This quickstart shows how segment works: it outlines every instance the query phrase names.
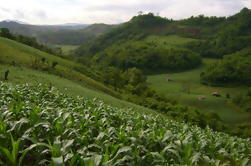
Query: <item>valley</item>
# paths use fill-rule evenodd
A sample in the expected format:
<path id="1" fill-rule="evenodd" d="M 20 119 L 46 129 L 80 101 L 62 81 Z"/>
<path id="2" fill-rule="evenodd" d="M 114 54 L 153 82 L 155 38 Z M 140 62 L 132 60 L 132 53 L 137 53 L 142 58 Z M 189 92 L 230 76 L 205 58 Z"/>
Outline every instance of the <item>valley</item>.
<path id="1" fill-rule="evenodd" d="M 231 98 L 230 99 L 225 96 L 228 94 L 231 96 L 235 96 L 239 94 L 244 93 L 247 87 L 215 87 L 203 85 L 200 82 L 200 73 L 205 69 L 205 65 L 209 64 L 218 60 L 213 59 L 203 59 L 203 66 L 199 68 L 190 71 L 175 73 L 171 73 L 152 75 L 148 75 L 148 82 L 152 88 L 165 95 L 168 97 L 175 98 L 180 103 L 189 106 L 194 107 L 205 112 L 214 112 L 218 114 L 223 121 L 233 124 L 242 122 L 244 121 L 249 122 L 251 119 L 251 114 L 241 111 L 241 108 L 231 103 Z M 219 97 L 212 96 L 212 92 L 217 92 L 222 95 Z M 170 79 L 170 81 L 167 80 Z M 202 97 L 202 99 L 199 98 Z"/>
<path id="2" fill-rule="evenodd" d="M 177 20 L 159 16 L 159 14 L 140 12 L 124 23 L 114 24 L 95 23 L 90 24 L 34 25 L 18 21 L 0 21 L 0 165 L 15 166 L 47 165 L 56 166 L 126 166 L 167 165 L 216 166 L 220 165 L 239 166 L 249 166 L 251 162 L 251 74 L 251 10 L 245 7 L 234 15 L 224 17 L 199 15 Z"/>

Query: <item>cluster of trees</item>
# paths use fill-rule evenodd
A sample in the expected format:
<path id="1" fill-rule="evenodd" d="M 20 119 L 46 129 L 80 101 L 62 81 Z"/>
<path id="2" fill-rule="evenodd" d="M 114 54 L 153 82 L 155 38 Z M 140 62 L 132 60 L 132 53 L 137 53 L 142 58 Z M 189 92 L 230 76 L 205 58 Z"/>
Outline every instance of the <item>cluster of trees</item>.
<path id="1" fill-rule="evenodd" d="M 154 15 L 154 13 L 151 13 L 151 12 L 147 14 L 141 14 L 137 16 L 135 16 L 132 18 L 130 22 L 135 24 L 135 26 L 142 28 L 146 28 L 156 26 L 161 26 L 166 25 L 174 21 L 172 20 L 170 20 L 166 18 L 163 18 L 159 16 Z"/>
<path id="2" fill-rule="evenodd" d="M 224 55 L 233 53 L 240 50 L 245 48 L 251 45 L 251 35 L 249 36 L 240 36 L 238 35 L 234 36 L 234 33 L 230 31 L 229 32 L 225 31 L 224 33 L 219 34 L 217 38 L 212 40 L 198 41 L 189 43 L 185 46 L 189 49 L 200 54 L 202 57 L 215 58 L 222 58 Z M 250 28 L 251 30 L 251 25 Z"/>
<path id="3" fill-rule="evenodd" d="M 212 26 L 217 25 L 225 21 L 226 19 L 226 17 L 219 17 L 213 16 L 209 17 L 202 15 L 198 15 L 200 16 L 191 16 L 191 17 L 187 19 L 181 20 L 181 24 L 182 23 L 186 25 L 190 25 L 205 26 Z"/>
<path id="4" fill-rule="evenodd" d="M 237 52 L 236 53 L 224 56 L 224 58 L 218 62 L 215 63 L 207 67 L 208 68 L 204 71 L 206 72 L 201 73 L 201 79 L 202 83 L 214 85 L 225 85 L 229 84 L 236 85 L 251 85 L 251 48 L 246 48 L 241 51 Z"/>
<path id="5" fill-rule="evenodd" d="M 50 62 L 45 58 L 44 57 L 40 59 L 38 58 L 36 58 L 32 61 L 31 66 L 32 68 L 37 70 L 48 71 L 52 69 L 55 69 L 58 64 L 59 63 L 55 61 L 51 62 Z"/>
<path id="6" fill-rule="evenodd" d="M 17 41 L 18 42 L 22 43 L 29 46 L 40 50 L 48 53 L 60 56 L 62 55 L 62 50 L 59 48 L 51 48 L 37 42 L 36 38 L 32 37 L 22 36 L 24 35 L 17 35 L 13 34 L 8 30 L 10 29 L 5 28 L 1 28 L 0 31 L 0 37 L 2 37 Z"/>
<path id="7" fill-rule="evenodd" d="M 233 102 L 239 106 L 245 111 L 251 113 L 251 88 L 249 88 L 245 94 L 241 94 L 236 96 L 232 99 Z"/>
<path id="8" fill-rule="evenodd" d="M 224 21 L 219 23 L 215 29 L 215 32 L 211 32 L 209 35 L 210 37 L 205 40 L 197 42 L 193 42 L 188 44 L 187 47 L 188 48 L 192 50 L 201 54 L 201 56 L 213 58 L 217 57 L 218 58 L 222 58 L 224 55 L 233 53 L 237 51 L 241 50 L 251 45 L 251 10 L 245 8 L 240 11 L 242 12 L 228 18 Z"/>
<path id="9" fill-rule="evenodd" d="M 149 43 L 141 41 L 141 42 L 129 41 L 119 45 L 115 45 L 98 54 L 92 58 L 95 63 L 104 65 L 105 66 L 111 66 L 116 67 L 120 69 L 125 70 L 132 67 L 135 67 L 144 71 L 145 72 L 156 72 L 165 70 L 166 71 L 177 71 L 189 69 L 197 67 L 201 64 L 201 58 L 195 53 L 186 49 L 178 48 L 173 48 L 167 49 L 163 47 L 158 46 L 154 43 Z"/>

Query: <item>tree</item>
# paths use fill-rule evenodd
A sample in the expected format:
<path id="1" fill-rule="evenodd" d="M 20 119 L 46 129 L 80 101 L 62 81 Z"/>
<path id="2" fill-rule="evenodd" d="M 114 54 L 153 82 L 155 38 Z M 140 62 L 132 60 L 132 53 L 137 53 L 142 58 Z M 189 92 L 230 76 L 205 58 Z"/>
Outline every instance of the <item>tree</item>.
<path id="1" fill-rule="evenodd" d="M 54 61 L 52 64 L 52 68 L 54 69 L 58 64 L 58 62 Z"/>
<path id="2" fill-rule="evenodd" d="M 10 39 L 14 39 L 14 36 L 10 33 L 9 29 L 5 28 L 1 28 L 0 31 L 1 29 L 0 36 Z"/>
<path id="3" fill-rule="evenodd" d="M 134 86 L 135 86 L 141 83 L 145 83 L 146 81 L 146 77 L 141 70 L 138 69 L 134 67 L 135 68 L 129 68 L 126 72 L 127 77 L 128 79 L 128 83 Z"/>

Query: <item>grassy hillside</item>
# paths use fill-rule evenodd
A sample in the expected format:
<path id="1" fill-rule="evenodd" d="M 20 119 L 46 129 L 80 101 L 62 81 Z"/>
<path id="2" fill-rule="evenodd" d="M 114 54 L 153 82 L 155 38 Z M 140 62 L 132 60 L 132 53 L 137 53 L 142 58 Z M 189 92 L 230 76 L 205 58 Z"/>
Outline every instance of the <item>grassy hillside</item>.
<path id="1" fill-rule="evenodd" d="M 0 165 L 38 165 L 42 163 L 45 165 L 79 165 L 87 166 L 102 165 L 135 165 L 139 166 L 150 165 L 202 165 L 206 166 L 213 165 L 238 165 L 247 166 L 251 164 L 249 160 L 251 147 L 250 140 L 233 137 L 223 133 L 214 132 L 208 128 L 203 130 L 198 127 L 182 123 L 178 123 L 157 115 L 139 113 L 128 110 L 114 108 L 99 101 L 88 100 L 81 98 L 73 98 L 59 92 L 52 88 L 41 85 L 33 86 L 24 85 L 12 86 L 0 82 L 0 103 L 3 109 L 0 113 Z"/>
<path id="2" fill-rule="evenodd" d="M 80 84 L 70 80 L 51 74 L 44 72 L 34 70 L 23 67 L 16 67 L 8 65 L 1 64 L 0 67 L 0 80 L 4 82 L 4 72 L 7 70 L 11 71 L 10 72 L 9 77 L 7 82 L 12 84 L 13 85 L 24 84 L 28 83 L 34 85 L 39 84 L 41 83 L 49 86 L 53 86 L 62 92 L 69 95 L 70 96 L 75 96 L 73 97 L 79 96 L 84 97 L 90 99 L 96 98 L 105 102 L 106 103 L 116 107 L 123 108 L 132 108 L 138 111 L 149 111 L 155 113 L 149 109 L 141 107 L 132 103 L 121 100 L 118 99 L 100 91 L 91 88 Z"/>
<path id="3" fill-rule="evenodd" d="M 227 93 L 232 97 L 240 93 L 245 91 L 248 87 L 238 87 L 230 88 L 232 87 L 227 88 L 223 87 L 213 87 L 202 85 L 200 82 L 200 73 L 205 70 L 205 65 L 213 63 L 218 60 L 208 59 L 203 59 L 204 65 L 200 68 L 185 72 L 175 73 L 169 73 L 157 75 L 152 75 L 148 76 L 148 82 L 152 88 L 165 95 L 176 99 L 182 104 L 194 107 L 205 112 L 214 112 L 218 114 L 221 118 L 223 120 L 228 123 L 239 123 L 245 121 L 249 122 L 251 118 L 251 114 L 245 113 L 241 111 L 241 109 L 231 103 L 230 99 L 225 98 Z M 210 94 L 214 92 L 219 92 L 223 97 L 215 97 Z M 203 100 L 199 100 L 200 95 L 206 98 Z M 168 81 L 169 78 L 172 81 Z"/>
<path id="4" fill-rule="evenodd" d="M 60 76 L 79 83 L 88 87 L 99 90 L 118 97 L 119 95 L 115 92 L 102 84 L 96 81 L 85 75 L 86 74 L 92 74 L 98 77 L 98 73 L 92 73 L 93 71 L 82 65 L 76 63 L 72 61 L 48 54 L 33 48 L 5 38 L 0 38 L 0 63 L 26 67 L 35 69 L 36 70 L 40 70 Z M 57 63 L 56 67 L 52 67 L 53 63 Z"/>

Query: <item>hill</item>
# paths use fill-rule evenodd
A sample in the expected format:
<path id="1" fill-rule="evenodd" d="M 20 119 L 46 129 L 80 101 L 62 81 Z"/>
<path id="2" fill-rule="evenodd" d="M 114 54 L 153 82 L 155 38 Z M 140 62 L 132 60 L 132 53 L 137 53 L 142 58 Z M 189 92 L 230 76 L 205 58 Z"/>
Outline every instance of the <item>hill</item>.
<path id="1" fill-rule="evenodd" d="M 52 87 L 47 87 L 42 85 L 32 86 L 25 85 L 11 86 L 0 82 L 0 89 L 1 95 L 0 100 L 3 110 L 0 114 L 0 129 L 1 133 L 0 146 L 0 164 L 17 165 L 36 165 L 42 162 L 47 165 L 146 165 L 165 165 L 169 164 L 178 165 L 250 165 L 249 157 L 251 146 L 249 139 L 241 139 L 236 137 L 232 137 L 223 133 L 214 132 L 208 128 L 203 130 L 198 127 L 172 121 L 156 115 L 139 113 L 128 110 L 117 109 L 98 101 L 87 100 L 82 98 L 73 98 L 58 92 Z"/>
<path id="2" fill-rule="evenodd" d="M 35 37 L 41 42 L 47 44 L 51 44 L 74 45 L 78 45 L 83 43 L 88 40 L 92 39 L 102 33 L 114 27 L 113 25 L 99 24 L 88 25 L 82 24 L 76 24 L 54 25 L 39 25 L 21 24 L 16 22 L 10 21 L 3 21 L 1 22 L 0 23 L 0 28 L 8 28 L 11 32 L 26 36 Z M 84 29 L 87 28 L 86 30 Z"/>
<path id="3" fill-rule="evenodd" d="M 162 18 L 160 17 L 156 17 L 152 14 L 147 14 L 149 15 L 145 15 L 134 17 L 128 22 L 120 25 L 114 29 L 107 33 L 87 43 L 81 47 L 77 51 L 77 55 L 81 56 L 82 55 L 89 57 L 95 55 L 95 54 L 104 50 L 108 47 L 112 45 L 116 45 L 118 43 L 134 39 L 140 39 L 145 37 L 147 33 L 151 33 L 147 30 L 156 25 L 160 25 L 159 26 L 168 24 L 171 21 Z"/>
<path id="4" fill-rule="evenodd" d="M 98 24 L 94 24 L 89 26 L 88 26 L 85 28 L 84 29 L 72 30 L 67 29 L 55 31 L 45 31 L 41 33 L 38 33 L 37 38 L 42 42 L 48 43 L 48 44 L 67 45 L 78 45 L 82 44 L 87 41 L 92 39 L 107 31 L 108 31 L 114 27 L 116 26 L 114 25 Z"/>
<path id="5" fill-rule="evenodd" d="M 242 49 L 250 45 L 250 37 L 251 31 L 250 25 L 251 11 L 245 7 L 238 13 L 227 18 L 223 17 L 206 17 L 202 15 L 182 20 L 175 21 L 155 16 L 151 13 L 134 17 L 128 22 L 121 25 L 107 33 L 85 44 L 76 51 L 76 55 L 89 58 L 113 45 L 120 44 L 129 41 L 141 41 L 151 35 L 159 36 L 159 37 L 172 35 L 176 35 L 187 38 L 201 39 L 187 44 L 186 48 L 198 53 L 202 56 L 209 57 L 221 57 L 225 54 L 229 54 Z"/>
<path id="6" fill-rule="evenodd" d="M 92 100 L 95 98 L 115 107 L 122 108 L 129 108 L 134 109 L 140 112 L 143 111 L 155 112 L 149 109 L 141 107 L 135 104 L 121 100 L 103 92 L 100 90 L 91 87 L 85 84 L 81 83 L 50 73 L 36 70 L 20 66 L 21 65 L 15 65 L 17 66 L 2 64 L 0 66 L 0 80 L 4 82 L 4 73 L 8 70 L 9 70 L 8 83 L 12 85 L 16 85 L 25 84 L 27 83 L 31 85 L 43 84 L 49 86 L 53 86 L 59 90 L 59 91 L 68 95 L 72 97 L 76 97 L 79 96 Z"/>
<path id="7" fill-rule="evenodd" d="M 165 19 L 149 14 L 145 16 L 134 17 L 131 26 L 138 28 L 136 33 L 131 31 L 134 36 L 127 38 L 129 33 L 124 29 L 121 33 L 122 37 L 111 36 L 111 44 L 103 43 L 101 49 L 93 55 L 87 52 L 86 62 L 82 64 L 73 60 L 71 56 L 65 58 L 46 53 L 15 41 L 0 37 L 0 72 L 5 83 L 0 82 L 0 103 L 2 111 L 0 113 L 0 165 L 113 165 L 235 165 L 250 165 L 249 157 L 251 153 L 250 136 L 250 89 L 245 96 L 235 99 L 232 93 L 217 99 L 213 96 L 209 96 L 208 91 L 217 88 L 201 85 L 199 78 L 205 66 L 203 58 L 189 47 L 191 43 L 204 42 L 205 38 L 201 39 L 195 34 L 189 37 L 183 34 L 163 35 L 166 30 L 151 31 L 156 28 L 154 25 L 169 27 L 174 21 Z M 247 64 L 242 58 L 250 55 L 247 48 L 225 57 L 232 62 L 231 57 L 238 58 L 238 60 Z M 114 30 L 106 33 L 89 42 L 87 47 L 81 47 L 78 51 L 87 48 Z M 240 88 L 230 89 L 217 87 L 222 94 L 227 92 L 245 90 Z M 197 95 L 203 94 L 207 96 L 197 102 Z M 157 72 L 168 72 L 168 75 L 155 75 Z M 142 71 L 153 74 L 147 77 Z M 94 28 L 90 30 L 99 33 L 99 29 Z M 138 39 L 137 34 L 142 32 L 143 36 Z M 225 105 L 233 107 L 228 110 Z M 211 63 L 218 60 L 207 60 Z M 246 112 L 240 111 L 243 106 Z M 112 105 L 105 105 L 103 101 Z M 94 97 L 103 100 L 91 99 Z M 232 104 L 232 98 L 236 104 Z M 53 87 L 59 88 L 60 92 Z M 231 136 L 226 133 L 240 137 Z"/>
<path id="8" fill-rule="evenodd" d="M 4 38 L 0 38 L 0 63 L 5 64 L 30 68 L 37 70 L 48 72 L 74 81 L 79 82 L 79 83 L 102 91 L 117 96 L 114 92 L 102 84 L 96 81 L 85 75 L 85 74 L 92 75 L 92 77 L 99 77 L 98 73 L 82 65 L 69 60 L 58 57 L 41 51 L 20 43 Z"/>
<path id="9" fill-rule="evenodd" d="M 188 48 L 193 49 L 192 50 L 201 54 L 201 56 L 215 58 L 222 58 L 224 55 L 233 53 L 241 50 L 251 45 L 251 23 L 250 25 L 251 19 L 251 10 L 247 8 L 244 8 L 238 13 L 225 19 L 222 23 L 219 23 L 215 29 L 215 31 L 210 34 L 212 38 L 205 38 L 206 40 L 195 43 L 190 43 L 190 47 L 189 45 Z"/>
<path id="10" fill-rule="evenodd" d="M 191 51 L 187 50 L 181 43 L 178 48 L 173 45 L 167 44 L 167 42 L 161 45 L 158 43 L 160 36 L 166 33 L 165 29 L 171 26 L 174 21 L 159 17 L 160 16 L 155 16 L 151 13 L 145 15 L 141 15 L 134 17 L 128 22 L 121 25 L 107 33 L 96 38 L 80 47 L 80 48 L 76 50 L 76 55 L 81 58 L 85 61 L 97 62 L 96 64 L 116 67 L 124 70 L 131 67 L 136 67 L 146 72 L 148 71 L 155 72 L 163 70 L 184 70 L 193 68 L 199 66 L 201 61 L 199 56 Z M 154 36 L 157 40 L 150 40 L 149 36 Z M 184 40 L 188 41 L 193 40 L 188 38 L 183 38 L 179 40 Z M 190 63 L 189 66 L 186 62 Z"/>

